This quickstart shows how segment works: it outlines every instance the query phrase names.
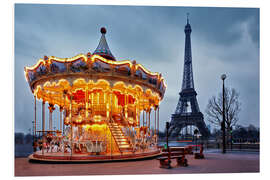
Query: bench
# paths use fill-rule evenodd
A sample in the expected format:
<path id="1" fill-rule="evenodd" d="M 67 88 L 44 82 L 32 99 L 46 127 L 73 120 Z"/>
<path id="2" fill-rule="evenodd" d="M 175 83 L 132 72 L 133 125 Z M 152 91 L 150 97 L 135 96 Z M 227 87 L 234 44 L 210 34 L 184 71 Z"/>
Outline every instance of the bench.
<path id="1" fill-rule="evenodd" d="M 160 157 L 156 159 L 160 161 L 160 168 L 167 168 L 167 169 L 171 168 L 171 159 L 176 159 L 177 165 L 178 166 L 184 166 L 184 167 L 188 166 L 188 162 L 186 158 L 184 157 L 188 154 L 192 154 L 192 148 L 188 147 L 169 147 L 171 148 L 165 149 L 163 149 Z M 169 149 L 169 151 L 167 150 Z"/>

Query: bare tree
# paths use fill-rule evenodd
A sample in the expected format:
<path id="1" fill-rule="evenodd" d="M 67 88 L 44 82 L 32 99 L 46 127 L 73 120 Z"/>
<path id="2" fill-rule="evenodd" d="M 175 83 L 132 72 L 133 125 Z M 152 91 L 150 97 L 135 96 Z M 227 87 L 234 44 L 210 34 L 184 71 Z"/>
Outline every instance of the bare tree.
<path id="1" fill-rule="evenodd" d="M 238 115 L 241 109 L 240 108 L 241 104 L 239 101 L 239 94 L 234 88 L 230 89 L 229 88 L 225 88 L 224 96 L 225 100 L 225 128 L 226 128 L 228 132 L 232 126 L 235 126 L 238 120 Z M 223 97 L 221 92 L 218 96 L 219 97 L 213 96 L 210 100 L 209 98 L 208 104 L 206 110 L 207 120 L 211 123 L 217 126 L 221 126 L 222 121 L 223 101 Z"/>

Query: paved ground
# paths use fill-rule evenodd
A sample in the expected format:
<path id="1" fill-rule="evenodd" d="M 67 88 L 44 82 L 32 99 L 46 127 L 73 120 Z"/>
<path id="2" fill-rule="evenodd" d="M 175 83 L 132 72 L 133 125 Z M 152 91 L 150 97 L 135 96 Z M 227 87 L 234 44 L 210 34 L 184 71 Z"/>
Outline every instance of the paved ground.
<path id="1" fill-rule="evenodd" d="M 198 173 L 229 173 L 252 172 L 259 172 L 259 152 L 230 152 L 226 154 L 221 154 L 217 152 L 210 152 L 205 153 L 206 158 L 202 160 L 197 160 L 192 157 L 194 156 L 188 156 L 189 167 L 176 167 L 176 163 L 173 159 L 173 169 L 163 169 L 159 168 L 159 162 L 154 159 L 139 161 L 120 162 L 100 163 L 76 164 L 50 164 L 30 163 L 27 158 L 15 158 L 15 176 L 43 176 L 80 175 L 122 175 L 127 174 L 131 175 L 136 174 L 165 174 Z"/>

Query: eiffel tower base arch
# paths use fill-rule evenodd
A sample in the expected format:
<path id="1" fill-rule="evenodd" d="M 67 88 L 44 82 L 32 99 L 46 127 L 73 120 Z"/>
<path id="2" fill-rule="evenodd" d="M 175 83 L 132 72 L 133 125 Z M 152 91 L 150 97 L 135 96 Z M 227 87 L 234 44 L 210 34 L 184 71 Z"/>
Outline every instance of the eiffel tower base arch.
<path id="1" fill-rule="evenodd" d="M 207 139 L 209 136 L 209 131 L 206 126 L 203 115 L 201 112 L 197 112 L 199 113 L 187 113 L 187 115 L 179 114 L 172 114 L 171 119 L 170 127 L 169 131 L 170 137 L 178 137 L 178 136 L 182 129 L 186 127 L 187 126 L 196 126 L 202 136 L 203 139 Z"/>

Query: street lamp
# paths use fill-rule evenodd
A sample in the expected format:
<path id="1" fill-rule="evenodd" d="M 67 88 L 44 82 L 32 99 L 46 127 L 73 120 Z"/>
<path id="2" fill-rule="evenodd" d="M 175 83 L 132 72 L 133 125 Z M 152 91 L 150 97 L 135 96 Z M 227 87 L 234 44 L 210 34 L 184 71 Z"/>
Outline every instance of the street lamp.
<path id="1" fill-rule="evenodd" d="M 167 145 L 168 159 L 169 166 L 170 166 L 171 160 L 170 161 L 171 157 L 169 145 L 168 139 L 169 137 L 169 133 L 170 123 L 168 122 L 166 122 L 166 141 Z"/>
<path id="2" fill-rule="evenodd" d="M 195 145 L 196 151 L 197 153 L 197 136 L 199 132 L 198 129 L 195 129 L 194 131 L 195 139 L 196 147 Z"/>
<path id="3" fill-rule="evenodd" d="M 223 145 L 222 149 L 222 153 L 226 153 L 226 149 L 225 136 L 225 99 L 224 92 L 225 94 L 224 90 L 225 91 L 224 85 L 224 81 L 226 78 L 226 74 L 223 74 L 222 73 L 221 78 L 223 82 L 223 87 L 222 91 L 223 99 L 223 108 L 222 115 L 223 117 L 221 127 L 223 133 L 222 134 Z"/>
<path id="4" fill-rule="evenodd" d="M 170 123 L 168 122 L 166 122 L 166 143 L 167 149 L 169 149 L 169 145 L 168 141 L 169 135 L 169 131 Z"/>

